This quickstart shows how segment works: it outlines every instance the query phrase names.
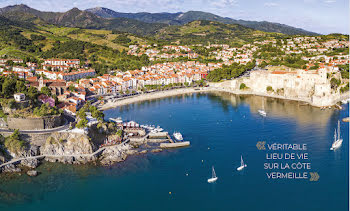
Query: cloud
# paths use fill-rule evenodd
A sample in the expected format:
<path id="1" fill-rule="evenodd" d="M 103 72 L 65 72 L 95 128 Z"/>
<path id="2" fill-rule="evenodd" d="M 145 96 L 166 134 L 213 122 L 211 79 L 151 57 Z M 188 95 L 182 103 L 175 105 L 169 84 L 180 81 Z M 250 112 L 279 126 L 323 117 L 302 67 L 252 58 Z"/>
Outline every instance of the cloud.
<path id="1" fill-rule="evenodd" d="M 236 0 L 219 0 L 217 1 L 213 1 L 212 0 L 211 5 L 217 8 L 225 8 L 238 6 L 238 1 Z"/>
<path id="2" fill-rule="evenodd" d="M 278 4 L 274 2 L 267 2 L 263 4 L 265 5 L 263 6 L 268 7 L 275 7 L 279 5 L 280 4 Z"/>
<path id="3" fill-rule="evenodd" d="M 324 3 L 331 4 L 332 3 L 336 3 L 336 0 L 325 0 Z"/>

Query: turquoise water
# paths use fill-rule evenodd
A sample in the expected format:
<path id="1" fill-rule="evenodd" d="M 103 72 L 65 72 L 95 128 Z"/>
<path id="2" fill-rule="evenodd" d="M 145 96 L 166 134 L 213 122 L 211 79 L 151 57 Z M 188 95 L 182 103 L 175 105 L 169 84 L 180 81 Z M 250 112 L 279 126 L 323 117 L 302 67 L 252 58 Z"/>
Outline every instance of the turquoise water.
<path id="1" fill-rule="evenodd" d="M 180 131 L 186 140 L 191 141 L 191 147 L 164 151 L 160 153 L 128 157 L 126 161 L 110 167 L 78 166 L 55 164 L 44 164 L 38 169 L 43 173 L 34 179 L 26 176 L 0 177 L 0 210 L 173 210 L 267 210 L 272 211 L 319 210 L 347 210 L 348 200 L 348 152 L 349 128 L 348 123 L 341 122 L 341 129 L 344 140 L 342 147 L 335 152 L 329 150 L 333 139 L 333 134 L 338 120 L 349 115 L 348 106 L 342 111 L 325 110 L 299 105 L 295 102 L 253 97 L 240 97 L 228 94 L 192 94 L 139 103 L 105 111 L 106 118 L 120 116 L 128 120 L 134 120 L 142 124 L 150 124 L 159 125 L 169 132 Z M 264 169 L 265 153 L 256 149 L 256 142 L 263 140 L 269 143 L 294 143 L 307 144 L 312 170 L 319 173 L 320 179 L 316 183 L 305 180 L 268 180 Z M 215 183 L 208 185 L 207 180 L 211 175 L 211 165 L 214 165 L 219 180 Z M 237 173 L 236 169 L 240 164 L 241 153 L 248 166 L 244 171 Z M 264 119 L 257 114 L 257 110 L 261 108 L 263 103 L 268 116 Z"/>

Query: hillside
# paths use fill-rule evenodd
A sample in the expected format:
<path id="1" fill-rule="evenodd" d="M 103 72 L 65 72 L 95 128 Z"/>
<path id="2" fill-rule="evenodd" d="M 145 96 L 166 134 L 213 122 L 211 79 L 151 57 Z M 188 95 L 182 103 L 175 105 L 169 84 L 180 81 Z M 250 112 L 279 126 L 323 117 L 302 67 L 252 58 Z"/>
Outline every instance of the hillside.
<path id="1" fill-rule="evenodd" d="M 155 38 L 159 40 L 164 40 L 170 42 L 176 42 L 187 45 L 190 44 L 209 44 L 207 43 L 229 44 L 233 45 L 238 44 L 243 44 L 247 42 L 251 42 L 257 40 L 261 40 L 270 37 L 279 37 L 283 36 L 282 34 L 270 33 L 263 32 L 254 30 L 250 28 L 236 24 L 224 24 L 219 22 L 209 21 L 199 20 L 201 21 L 194 21 L 186 24 L 182 26 L 170 26 L 161 30 L 156 34 Z"/>
<path id="2" fill-rule="evenodd" d="M 264 21 L 255 21 L 237 20 L 225 17 L 223 17 L 210 13 L 198 11 L 190 11 L 183 13 L 182 12 L 178 13 L 122 13 L 116 12 L 107 8 L 98 7 L 96 8 L 86 10 L 97 15 L 101 17 L 108 18 L 126 18 L 133 19 L 149 23 L 163 23 L 173 25 L 181 25 L 197 20 L 204 20 L 215 21 L 227 24 L 238 24 L 258 30 L 269 32 L 275 32 L 282 33 L 290 35 L 317 35 L 317 33 L 307 31 L 299 28 L 293 27 L 283 24 L 275 23 Z"/>
<path id="3" fill-rule="evenodd" d="M 17 58 L 21 58 L 27 61 L 35 61 L 47 58 L 72 58 L 79 59 L 83 61 L 88 61 L 96 69 L 98 73 L 102 74 L 111 69 L 119 69 L 123 70 L 136 69 L 148 64 L 148 58 L 132 56 L 128 55 L 124 52 L 127 48 L 120 44 L 113 42 L 119 36 L 127 36 L 130 40 L 130 44 L 135 43 L 145 43 L 146 41 L 134 35 L 114 32 L 106 30 L 99 30 L 83 29 L 67 27 L 59 27 L 52 25 L 35 24 L 28 26 L 26 22 L 16 21 L 12 21 L 4 17 L 0 16 L 0 57 Z"/>
<path id="4" fill-rule="evenodd" d="M 32 24 L 32 23 L 51 24 L 68 27 L 74 27 L 90 29 L 100 29 L 115 30 L 119 31 L 132 33 L 140 35 L 146 35 L 153 34 L 160 29 L 167 26 L 166 24 L 158 23 L 146 23 L 138 21 L 138 20 L 123 18 L 106 19 L 89 12 L 80 10 L 78 8 L 74 8 L 68 11 L 63 13 L 55 12 L 42 12 L 31 8 L 26 5 L 21 4 L 21 5 L 10 6 L 0 9 L 0 15 L 12 20 L 20 21 Z"/>

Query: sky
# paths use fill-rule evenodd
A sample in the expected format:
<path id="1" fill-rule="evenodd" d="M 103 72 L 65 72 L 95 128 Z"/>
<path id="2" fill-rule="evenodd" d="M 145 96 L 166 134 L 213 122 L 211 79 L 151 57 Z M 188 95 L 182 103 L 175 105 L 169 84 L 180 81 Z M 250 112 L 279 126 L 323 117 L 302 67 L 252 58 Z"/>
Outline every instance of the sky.
<path id="1" fill-rule="evenodd" d="M 75 7 L 82 9 L 86 9 L 96 7 L 105 7 L 118 12 L 149 12 L 153 13 L 158 12 L 184 12 L 192 10 L 210 12 L 220 16 L 236 19 L 275 22 L 284 24 L 323 34 L 336 33 L 340 33 L 349 34 L 349 0 L 0 0 L 0 7 L 17 4 L 25 4 L 33 8 L 43 11 L 56 11 L 63 12 Z"/>

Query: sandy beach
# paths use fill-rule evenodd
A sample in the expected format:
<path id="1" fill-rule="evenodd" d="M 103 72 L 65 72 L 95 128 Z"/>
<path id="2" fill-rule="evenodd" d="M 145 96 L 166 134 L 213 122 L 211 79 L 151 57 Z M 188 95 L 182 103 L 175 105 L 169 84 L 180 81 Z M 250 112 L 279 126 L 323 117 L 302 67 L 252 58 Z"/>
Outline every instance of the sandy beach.
<path id="1" fill-rule="evenodd" d="M 200 88 L 185 88 L 170 90 L 156 92 L 139 95 L 121 99 L 113 99 L 109 100 L 104 104 L 97 107 L 101 110 L 106 110 L 117 107 L 138 102 L 156 99 L 174 96 L 178 95 L 194 93 L 199 92 L 225 92 L 234 94 L 239 95 L 255 95 L 264 97 L 268 97 L 303 102 L 311 105 L 312 106 L 321 107 L 312 103 L 310 98 L 298 98 L 288 97 L 272 94 L 261 93 L 253 92 L 249 90 L 231 90 L 226 88 L 210 87 L 202 87 Z M 339 101 L 349 98 L 349 93 L 345 93 L 340 96 L 334 103 L 335 104 Z"/>

